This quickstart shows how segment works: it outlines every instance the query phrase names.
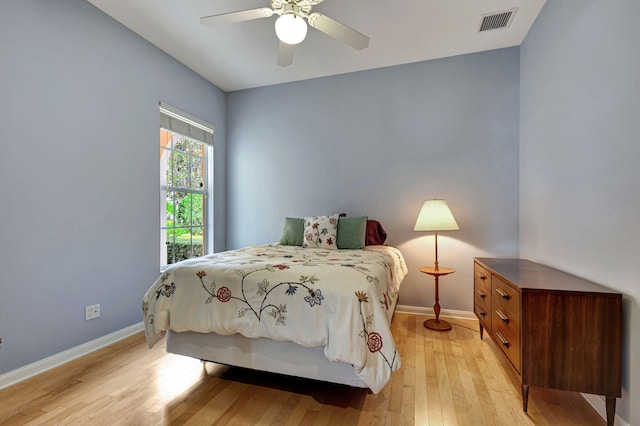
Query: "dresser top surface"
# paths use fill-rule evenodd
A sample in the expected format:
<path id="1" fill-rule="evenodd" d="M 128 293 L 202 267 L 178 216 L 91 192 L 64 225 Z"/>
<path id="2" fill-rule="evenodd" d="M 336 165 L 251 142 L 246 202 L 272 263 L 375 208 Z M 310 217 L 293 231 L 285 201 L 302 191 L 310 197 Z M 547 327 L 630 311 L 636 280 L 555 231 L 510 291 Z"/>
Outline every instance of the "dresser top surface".
<path id="1" fill-rule="evenodd" d="M 543 265 L 525 259 L 511 258 L 489 258 L 480 257 L 473 259 L 484 267 L 506 279 L 517 286 L 522 290 L 568 291 L 620 294 L 606 287 L 568 273 Z"/>

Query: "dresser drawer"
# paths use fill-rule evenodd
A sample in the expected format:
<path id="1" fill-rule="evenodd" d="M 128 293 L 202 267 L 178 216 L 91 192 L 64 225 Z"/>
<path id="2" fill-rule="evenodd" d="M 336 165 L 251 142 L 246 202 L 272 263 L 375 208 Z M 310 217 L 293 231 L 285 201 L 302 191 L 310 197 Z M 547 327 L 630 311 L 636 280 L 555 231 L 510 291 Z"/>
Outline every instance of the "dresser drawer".
<path id="1" fill-rule="evenodd" d="M 476 290 L 476 294 L 474 296 L 474 306 L 478 306 L 483 308 L 487 313 L 490 313 L 492 308 L 490 300 L 487 300 L 486 296 L 483 295 L 486 294 L 478 290 Z"/>
<path id="2" fill-rule="evenodd" d="M 496 344 L 499 346 L 509 359 L 519 374 L 521 370 L 520 361 L 520 324 L 519 319 L 513 316 L 509 311 L 498 308 L 493 310 L 491 317 L 493 327 L 492 332 L 495 337 Z"/>
<path id="3" fill-rule="evenodd" d="M 476 296 L 474 300 L 474 311 L 479 320 L 481 321 L 486 329 L 491 330 L 491 322 L 492 318 L 490 305 L 485 303 L 484 300 L 480 299 Z"/>
<path id="4" fill-rule="evenodd" d="M 491 279 L 492 289 L 492 299 L 494 308 L 501 305 L 507 310 L 511 311 L 512 314 L 519 319 L 520 317 L 520 295 L 519 291 L 496 275 L 492 275 Z"/>
<path id="5" fill-rule="evenodd" d="M 475 263 L 474 266 L 474 286 L 476 291 L 480 290 L 490 297 L 491 293 L 491 274 L 479 264 Z"/>
<path id="6" fill-rule="evenodd" d="M 480 306 L 484 307 L 487 312 L 491 312 L 491 293 L 484 288 L 476 286 L 474 289 L 474 306 Z"/>

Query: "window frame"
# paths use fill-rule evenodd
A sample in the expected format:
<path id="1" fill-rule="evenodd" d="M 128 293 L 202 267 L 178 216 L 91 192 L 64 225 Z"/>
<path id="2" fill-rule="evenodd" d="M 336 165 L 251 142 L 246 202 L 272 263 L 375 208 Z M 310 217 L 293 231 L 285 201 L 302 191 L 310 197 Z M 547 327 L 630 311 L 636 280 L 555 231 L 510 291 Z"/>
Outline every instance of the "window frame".
<path id="1" fill-rule="evenodd" d="M 202 255 L 211 254 L 213 245 L 213 134 L 214 130 L 213 126 L 193 116 L 167 104 L 160 102 L 160 151 L 159 174 L 160 178 L 159 205 L 160 254 L 159 258 L 160 270 L 164 270 L 172 264 L 177 262 L 173 251 L 173 259 L 168 259 L 166 234 L 168 229 L 189 228 L 191 253 L 190 258 L 194 257 L 193 252 L 193 229 L 202 228 Z M 189 165 L 193 159 L 202 159 L 203 164 L 202 177 L 203 190 L 191 187 L 188 181 L 185 186 L 175 186 L 173 182 L 166 182 L 167 168 L 162 165 L 164 152 L 184 152 L 175 148 L 172 142 L 169 146 L 163 145 L 163 131 L 170 132 L 170 141 L 175 140 L 177 135 L 203 144 L 203 156 L 196 156 L 189 152 L 186 153 Z M 166 220 L 167 212 L 162 206 L 166 206 L 167 192 L 202 195 L 202 225 L 193 225 L 193 210 L 188 226 L 171 226 L 167 226 Z"/>

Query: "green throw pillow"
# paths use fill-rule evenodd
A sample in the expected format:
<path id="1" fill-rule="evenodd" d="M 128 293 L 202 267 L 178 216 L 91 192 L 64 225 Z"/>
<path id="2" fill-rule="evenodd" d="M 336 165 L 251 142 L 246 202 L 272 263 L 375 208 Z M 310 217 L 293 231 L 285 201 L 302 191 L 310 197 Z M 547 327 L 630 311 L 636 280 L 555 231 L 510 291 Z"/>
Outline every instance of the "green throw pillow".
<path id="1" fill-rule="evenodd" d="M 338 222 L 337 243 L 337 247 L 340 249 L 363 249 L 365 246 L 366 226 L 367 218 L 365 215 L 360 217 L 340 217 Z"/>
<path id="2" fill-rule="evenodd" d="M 282 234 L 279 244 L 284 245 L 298 246 L 302 246 L 303 241 L 304 229 L 304 218 L 294 218 L 286 217 Z"/>

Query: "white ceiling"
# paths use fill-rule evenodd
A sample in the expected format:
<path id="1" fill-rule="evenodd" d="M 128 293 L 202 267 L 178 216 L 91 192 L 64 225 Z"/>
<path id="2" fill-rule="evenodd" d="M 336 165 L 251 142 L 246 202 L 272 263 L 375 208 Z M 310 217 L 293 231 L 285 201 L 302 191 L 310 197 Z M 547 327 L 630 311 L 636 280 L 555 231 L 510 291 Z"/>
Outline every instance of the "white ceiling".
<path id="1" fill-rule="evenodd" d="M 293 64 L 287 67 L 277 66 L 278 40 L 273 29 L 276 16 L 213 28 L 200 25 L 199 17 L 240 10 L 271 6 L 269 0 L 86 0 L 225 91 L 231 91 L 389 66 L 494 49 L 520 45 L 547 0 L 327 0 L 312 8 L 370 37 L 369 48 L 358 51 L 310 27 L 306 40 L 296 47 Z M 478 29 L 483 15 L 507 10 L 518 7 L 509 27 L 480 33 Z"/>

